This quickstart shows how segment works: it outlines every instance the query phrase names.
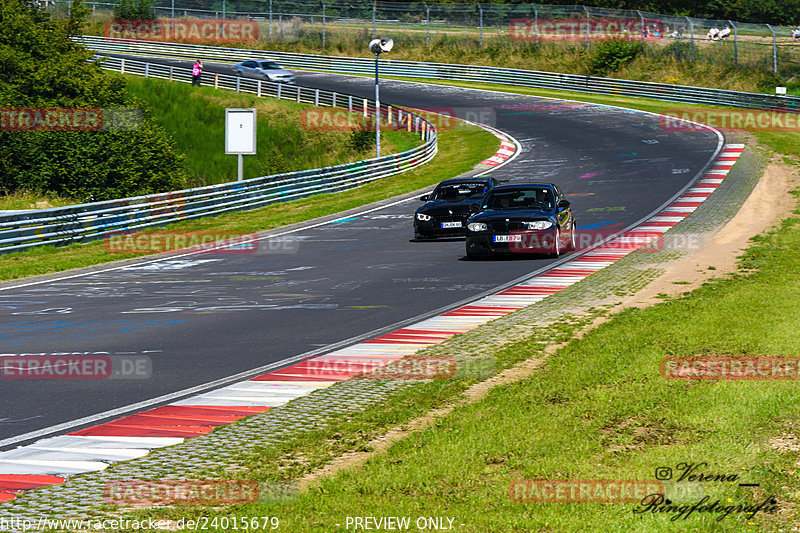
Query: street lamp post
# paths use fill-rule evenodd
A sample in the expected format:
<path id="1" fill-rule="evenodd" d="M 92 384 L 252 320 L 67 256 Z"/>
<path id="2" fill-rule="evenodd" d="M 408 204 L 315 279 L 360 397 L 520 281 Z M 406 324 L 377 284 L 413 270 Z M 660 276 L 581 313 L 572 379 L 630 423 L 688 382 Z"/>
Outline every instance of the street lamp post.
<path id="1" fill-rule="evenodd" d="M 369 44 L 370 51 L 375 54 L 375 111 L 376 157 L 380 157 L 380 124 L 381 120 L 380 113 L 379 80 L 379 55 L 384 52 L 389 52 L 393 46 L 393 39 L 386 37 L 382 37 L 371 40 Z"/>

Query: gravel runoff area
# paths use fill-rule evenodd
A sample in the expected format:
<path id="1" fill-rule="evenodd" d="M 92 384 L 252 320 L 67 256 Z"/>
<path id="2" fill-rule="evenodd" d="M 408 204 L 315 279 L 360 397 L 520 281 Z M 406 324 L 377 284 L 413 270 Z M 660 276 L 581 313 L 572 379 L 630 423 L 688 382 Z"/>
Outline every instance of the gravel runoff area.
<path id="1" fill-rule="evenodd" d="M 410 387 L 420 386 L 420 382 L 411 380 L 371 380 L 350 379 L 229 425 L 171 447 L 154 450 L 145 457 L 115 464 L 103 471 L 75 476 L 63 484 L 29 490 L 13 500 L 0 504 L 0 523 L 27 519 L 35 522 L 43 517 L 87 519 L 109 516 L 103 490 L 107 483 L 147 479 L 214 479 L 241 468 L 243 458 L 259 449 L 285 442 L 305 431 L 322 427 L 335 418 L 344 417 L 378 403 L 391 401 L 393 396 Z M 486 347 L 499 346 L 528 335 L 529 327 L 615 306 L 623 297 L 633 294 L 666 271 L 669 265 L 689 255 L 707 241 L 735 215 L 760 178 L 768 162 L 767 156 L 747 146 L 743 154 L 716 192 L 693 213 L 666 233 L 664 250 L 651 253 L 632 253 L 586 279 L 539 302 L 426 350 L 425 354 L 452 356 L 457 362 L 486 352 Z"/>

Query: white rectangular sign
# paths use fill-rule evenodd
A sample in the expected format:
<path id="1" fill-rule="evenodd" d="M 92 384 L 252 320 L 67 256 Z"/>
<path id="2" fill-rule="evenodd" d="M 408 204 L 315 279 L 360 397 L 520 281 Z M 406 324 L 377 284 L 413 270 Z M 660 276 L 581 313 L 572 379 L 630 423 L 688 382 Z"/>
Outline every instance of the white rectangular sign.
<path id="1" fill-rule="evenodd" d="M 251 155 L 256 154 L 256 109 L 240 109 L 230 108 L 226 110 L 225 133 L 225 154 L 242 154 Z"/>

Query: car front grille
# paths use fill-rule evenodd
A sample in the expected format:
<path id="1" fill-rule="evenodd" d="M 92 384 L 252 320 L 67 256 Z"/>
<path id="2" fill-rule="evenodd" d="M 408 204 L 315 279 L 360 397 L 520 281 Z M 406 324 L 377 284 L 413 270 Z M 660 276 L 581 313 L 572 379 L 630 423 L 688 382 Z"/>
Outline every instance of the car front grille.
<path id="1" fill-rule="evenodd" d="M 469 217 L 468 213 L 461 214 L 457 213 L 452 214 L 442 215 L 433 215 L 432 219 L 436 222 L 462 221 L 466 221 Z"/>
<path id="2" fill-rule="evenodd" d="M 507 233 L 513 231 L 517 231 L 526 230 L 525 222 L 521 221 L 514 221 L 512 220 L 508 222 L 504 220 L 496 220 L 489 223 L 489 227 L 492 232 L 499 233 Z"/>

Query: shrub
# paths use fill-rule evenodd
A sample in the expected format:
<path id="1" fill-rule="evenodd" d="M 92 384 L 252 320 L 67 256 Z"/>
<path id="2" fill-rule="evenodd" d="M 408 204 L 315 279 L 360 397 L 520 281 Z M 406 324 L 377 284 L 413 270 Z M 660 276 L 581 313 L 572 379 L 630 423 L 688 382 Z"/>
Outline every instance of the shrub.
<path id="1" fill-rule="evenodd" d="M 642 53 L 642 47 L 641 43 L 622 40 L 607 40 L 598 45 L 587 59 L 586 67 L 589 74 L 602 76 L 606 75 L 610 72 L 615 72 L 623 66 L 633 60 Z"/>
<path id="2" fill-rule="evenodd" d="M 30 190 L 86 201 L 94 201 L 141 195 L 184 188 L 187 183 L 182 165 L 183 156 L 177 152 L 172 139 L 148 118 L 142 125 L 131 131 L 71 132 L 0 132 L 0 188 L 7 191 Z"/>
<path id="3" fill-rule="evenodd" d="M 134 130 L 70 132 L 60 131 L 0 131 L 0 188 L 6 191 L 29 190 L 86 200 L 99 200 L 167 191 L 183 187 L 186 181 L 181 165 L 182 158 L 169 135 L 155 123 L 141 103 L 127 96 L 122 76 L 105 73 L 89 59 L 94 55 L 69 37 L 80 33 L 88 13 L 81 0 L 73 0 L 69 17 L 63 22 L 37 17 L 19 0 L 1 0 L 0 6 L 0 93 L 2 107 L 85 108 L 110 108 L 131 107 L 143 109 L 140 122 Z"/>
<path id="4" fill-rule="evenodd" d="M 360 153 L 375 148 L 375 132 L 374 125 L 371 127 L 372 122 L 367 122 L 360 127 L 351 130 L 347 144 L 350 149 L 355 153 Z"/>
<path id="5" fill-rule="evenodd" d="M 662 52 L 663 56 L 673 58 L 679 61 L 691 61 L 692 57 L 691 50 L 691 45 L 689 42 L 681 41 L 674 41 L 665 47 Z M 698 51 L 696 47 L 695 52 L 696 56 Z"/>
<path id="6" fill-rule="evenodd" d="M 152 5 L 152 0 L 120 0 L 119 4 L 115 6 L 114 11 L 115 18 L 118 20 L 155 20 L 155 14 Z"/>

